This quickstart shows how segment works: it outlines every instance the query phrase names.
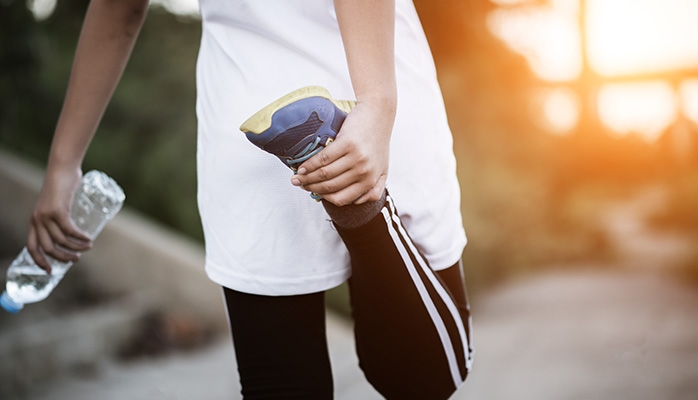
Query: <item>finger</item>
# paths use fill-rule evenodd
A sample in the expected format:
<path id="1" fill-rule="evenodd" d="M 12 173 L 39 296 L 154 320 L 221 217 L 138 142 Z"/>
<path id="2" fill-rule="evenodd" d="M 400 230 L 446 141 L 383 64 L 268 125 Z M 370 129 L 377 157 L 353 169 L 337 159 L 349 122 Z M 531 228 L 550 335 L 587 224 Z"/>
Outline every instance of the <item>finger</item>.
<path id="1" fill-rule="evenodd" d="M 90 249 L 93 245 L 92 238 L 85 232 L 76 227 L 72 220 L 69 218 L 65 217 L 54 220 L 60 229 L 65 234 L 68 241 L 76 243 L 78 246 L 77 251 L 82 251 Z"/>
<path id="2" fill-rule="evenodd" d="M 295 186 L 305 186 L 327 181 L 331 180 L 347 173 L 351 169 L 353 165 L 348 157 L 341 157 L 329 165 L 321 167 L 311 172 L 301 175 L 295 175 L 290 179 Z"/>
<path id="3" fill-rule="evenodd" d="M 54 244 L 60 245 L 62 247 L 67 250 L 74 252 L 84 251 L 89 249 L 91 247 L 89 242 L 71 237 L 67 237 L 61 229 L 58 224 L 55 220 L 51 220 L 46 223 L 45 226 L 53 240 Z"/>
<path id="4" fill-rule="evenodd" d="M 358 205 L 363 204 L 369 202 L 374 202 L 378 201 L 382 198 L 386 183 L 387 179 L 387 175 L 382 175 L 374 186 L 368 191 L 359 197 L 354 203 Z"/>
<path id="5" fill-rule="evenodd" d="M 343 206 L 351 204 L 364 193 L 363 185 L 359 183 L 356 183 L 349 186 L 344 189 L 334 193 L 326 194 L 322 195 L 324 199 L 337 206 Z"/>
<path id="6" fill-rule="evenodd" d="M 51 274 L 51 267 L 47 260 L 41 252 L 39 247 L 37 238 L 36 229 L 33 224 L 30 224 L 29 233 L 27 240 L 27 248 L 32 258 L 37 265 L 48 273 Z"/>
<path id="7" fill-rule="evenodd" d="M 379 181 L 384 188 L 385 180 L 380 177 L 377 181 L 365 177 L 361 172 L 358 173 L 353 169 L 346 173 L 332 180 L 312 185 L 303 186 L 305 189 L 319 194 L 326 198 L 330 198 L 337 205 L 344 205 L 354 203 L 373 188 Z M 377 195 L 372 192 L 368 199 L 380 200 L 381 190 L 376 190 Z"/>
<path id="8" fill-rule="evenodd" d="M 56 218 L 55 221 L 59 228 L 64 233 L 67 238 L 83 246 L 79 250 L 86 250 L 92 247 L 92 238 L 88 236 L 85 232 L 81 231 L 73 222 L 70 218 L 66 217 Z"/>
<path id="9" fill-rule="evenodd" d="M 316 193 L 320 195 L 336 193 L 341 191 L 358 182 L 358 181 L 351 173 L 346 173 L 339 176 L 329 180 L 307 185 L 302 185 L 303 189 Z"/>
<path id="10" fill-rule="evenodd" d="M 313 172 L 319 168 L 329 165 L 347 153 L 347 150 L 341 141 L 334 141 L 330 146 L 326 147 L 318 153 L 300 165 L 297 171 L 299 175 L 304 175 Z"/>
<path id="11" fill-rule="evenodd" d="M 76 254 L 67 252 L 57 247 L 54 242 L 48 231 L 42 226 L 37 226 L 37 234 L 41 250 L 47 255 L 53 258 L 58 261 L 65 262 L 72 261 L 77 262 L 79 258 Z"/>

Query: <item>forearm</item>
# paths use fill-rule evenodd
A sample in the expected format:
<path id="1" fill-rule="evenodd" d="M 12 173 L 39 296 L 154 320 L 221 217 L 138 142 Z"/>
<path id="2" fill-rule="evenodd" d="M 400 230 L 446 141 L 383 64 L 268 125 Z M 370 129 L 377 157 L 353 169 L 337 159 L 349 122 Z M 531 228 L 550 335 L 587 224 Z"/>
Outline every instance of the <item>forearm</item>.
<path id="1" fill-rule="evenodd" d="M 148 0 L 92 0 L 89 5 L 76 50 L 67 91 L 63 106 L 56 128 L 49 158 L 48 173 L 57 170 L 74 170 L 79 169 L 87 149 L 116 86 L 121 76 L 145 17 Z"/>
<path id="2" fill-rule="evenodd" d="M 351 81 L 357 100 L 356 105 L 346 118 L 332 145 L 328 146 L 319 153 L 302 164 L 292 179 L 292 183 L 309 191 L 322 195 L 323 199 L 337 206 L 379 201 L 382 197 L 388 174 L 391 136 L 397 107 L 397 97 L 394 52 L 395 6 L 394 0 L 334 0 L 335 9 L 346 56 Z"/>
<path id="3" fill-rule="evenodd" d="M 369 101 L 394 112 L 397 101 L 397 94 L 395 78 L 394 44 L 395 6 L 394 0 L 335 0 L 335 8 L 344 46 L 352 84 L 358 102 Z"/>

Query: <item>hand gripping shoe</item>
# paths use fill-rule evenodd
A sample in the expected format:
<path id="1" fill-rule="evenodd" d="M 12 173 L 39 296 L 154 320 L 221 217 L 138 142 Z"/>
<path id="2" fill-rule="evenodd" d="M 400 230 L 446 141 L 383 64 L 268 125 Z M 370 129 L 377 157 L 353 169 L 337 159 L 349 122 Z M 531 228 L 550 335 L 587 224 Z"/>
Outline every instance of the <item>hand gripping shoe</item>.
<path id="1" fill-rule="evenodd" d="M 287 166 L 295 172 L 299 165 L 316 154 L 333 141 L 347 115 L 355 105 L 355 101 L 342 101 L 332 99 L 329 93 L 325 88 L 318 86 L 308 86 L 296 90 L 284 96 L 258 111 L 241 125 L 240 130 L 245 133 L 248 140 L 261 149 L 276 156 Z M 317 200 L 321 198 L 312 192 L 311 197 Z"/>

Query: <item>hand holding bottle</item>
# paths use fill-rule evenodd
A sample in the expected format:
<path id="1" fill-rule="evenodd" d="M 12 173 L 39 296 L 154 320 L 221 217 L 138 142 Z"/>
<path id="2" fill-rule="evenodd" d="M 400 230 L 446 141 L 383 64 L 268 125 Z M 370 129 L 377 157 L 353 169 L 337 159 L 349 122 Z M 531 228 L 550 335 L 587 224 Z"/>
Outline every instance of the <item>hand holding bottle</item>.
<path id="1" fill-rule="evenodd" d="M 78 169 L 73 171 L 48 172 L 38 200 L 32 215 L 27 242 L 27 248 L 35 263 L 47 272 L 51 274 L 51 263 L 44 257 L 47 255 L 58 261 L 65 262 L 78 262 L 80 257 L 79 253 L 88 250 L 92 245 L 91 238 L 77 228 L 70 218 L 71 208 L 75 193 L 82 177 L 82 172 Z"/>
<path id="2" fill-rule="evenodd" d="M 53 258 L 53 254 L 70 255 L 70 251 L 58 248 L 71 246 L 75 238 L 85 238 L 89 244 L 120 209 L 126 196 L 116 182 L 105 174 L 97 171 L 90 171 L 78 183 L 77 191 L 70 189 L 70 180 L 57 187 L 65 189 L 54 192 L 50 184 L 43 187 L 49 189 L 42 193 L 37 209 L 41 210 L 38 227 L 33 226 L 33 233 L 29 240 L 33 240 L 34 250 L 39 252 L 42 261 L 47 263 L 48 268 L 40 267 L 30 255 L 28 248 L 24 248 L 8 269 L 6 289 L 0 297 L 0 305 L 9 312 L 15 313 L 22 309 L 24 304 L 36 302 L 45 299 L 60 281 L 76 259 Z M 58 223 L 58 218 L 67 207 L 69 211 L 69 225 L 64 221 Z M 48 246 L 54 246 L 53 253 L 49 253 Z M 66 196 L 70 197 L 71 201 L 66 204 Z M 56 193 L 56 199 L 51 199 L 52 193 Z M 73 248 L 82 248 L 75 244 Z M 66 230 L 62 230 L 64 226 L 68 226 Z M 44 250 L 48 254 L 40 254 Z"/>

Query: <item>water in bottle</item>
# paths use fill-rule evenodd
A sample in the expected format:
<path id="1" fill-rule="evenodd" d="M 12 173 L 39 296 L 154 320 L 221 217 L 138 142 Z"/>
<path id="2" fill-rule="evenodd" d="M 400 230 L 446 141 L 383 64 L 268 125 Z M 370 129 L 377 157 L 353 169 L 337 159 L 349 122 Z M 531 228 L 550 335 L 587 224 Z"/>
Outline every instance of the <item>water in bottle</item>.
<path id="1" fill-rule="evenodd" d="M 93 239 L 97 236 L 106 224 L 121 208 L 125 199 L 123 191 L 115 181 L 102 172 L 96 171 L 91 171 L 85 174 L 75 195 L 71 211 L 71 218 L 74 224 Z M 28 251 L 26 246 L 8 268 L 6 289 L 0 297 L 0 304 L 5 310 L 15 313 L 22 309 L 24 304 L 36 302 L 45 299 L 60 281 L 71 266 L 73 262 L 60 262 L 47 256 L 53 272 L 49 274 L 35 264 Z"/>

